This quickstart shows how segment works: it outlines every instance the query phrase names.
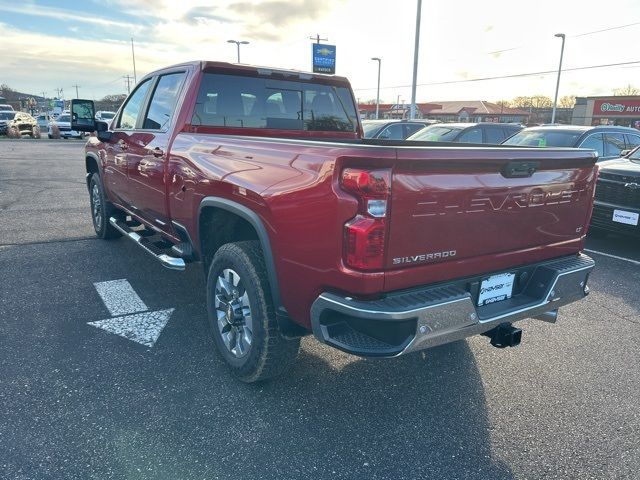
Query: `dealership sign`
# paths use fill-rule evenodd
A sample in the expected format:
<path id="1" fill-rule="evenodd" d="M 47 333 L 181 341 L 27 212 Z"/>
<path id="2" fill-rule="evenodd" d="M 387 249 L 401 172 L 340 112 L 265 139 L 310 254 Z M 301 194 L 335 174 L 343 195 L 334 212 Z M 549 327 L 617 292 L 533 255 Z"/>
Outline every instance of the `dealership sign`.
<path id="1" fill-rule="evenodd" d="M 312 57 L 313 73 L 324 73 L 333 74 L 335 73 L 336 55 L 336 49 L 335 45 L 329 45 L 317 43 L 312 45 Z"/>
<path id="2" fill-rule="evenodd" d="M 594 106 L 594 115 L 617 115 L 640 116 L 640 100 L 619 100 L 614 97 L 609 99 L 595 101 Z"/>

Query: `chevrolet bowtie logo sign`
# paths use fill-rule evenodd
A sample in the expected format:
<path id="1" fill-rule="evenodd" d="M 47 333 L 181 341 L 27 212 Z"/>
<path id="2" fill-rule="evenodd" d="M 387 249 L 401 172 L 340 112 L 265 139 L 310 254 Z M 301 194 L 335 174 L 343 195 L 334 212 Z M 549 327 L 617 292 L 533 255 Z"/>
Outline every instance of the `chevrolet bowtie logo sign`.
<path id="1" fill-rule="evenodd" d="M 317 44 L 312 44 L 312 60 L 313 72 L 316 73 L 335 74 L 336 56 L 336 46 L 316 43 Z"/>

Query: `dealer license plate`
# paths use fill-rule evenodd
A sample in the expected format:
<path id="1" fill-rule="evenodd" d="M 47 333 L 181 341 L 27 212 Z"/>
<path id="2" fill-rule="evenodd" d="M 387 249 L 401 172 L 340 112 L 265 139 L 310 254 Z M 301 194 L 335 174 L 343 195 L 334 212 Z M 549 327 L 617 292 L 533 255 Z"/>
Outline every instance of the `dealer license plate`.
<path id="1" fill-rule="evenodd" d="M 515 274 L 511 273 L 507 273 L 503 274 L 495 275 L 482 280 L 480 290 L 478 300 L 478 306 L 486 305 L 511 298 L 513 289 Z"/>
<path id="2" fill-rule="evenodd" d="M 639 214 L 637 213 L 631 212 L 615 209 L 613 213 L 612 221 L 616 222 L 631 225 L 637 226 L 639 221 Z"/>

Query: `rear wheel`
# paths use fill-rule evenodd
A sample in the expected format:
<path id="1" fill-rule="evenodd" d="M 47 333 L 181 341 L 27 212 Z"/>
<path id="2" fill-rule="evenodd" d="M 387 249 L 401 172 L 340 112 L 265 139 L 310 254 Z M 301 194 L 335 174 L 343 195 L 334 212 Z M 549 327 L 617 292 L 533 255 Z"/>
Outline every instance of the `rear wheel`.
<path id="1" fill-rule="evenodd" d="M 120 232 L 113 227 L 109 222 L 109 218 L 113 215 L 116 210 L 110 202 L 105 197 L 100 177 L 98 173 L 94 173 L 91 177 L 89 188 L 92 219 L 96 234 L 99 238 L 106 239 L 116 238 L 121 236 Z"/>
<path id="2" fill-rule="evenodd" d="M 262 252 L 258 241 L 244 241 L 224 245 L 217 251 L 209 268 L 207 287 L 207 298 L 209 322 L 217 349 L 234 374 L 243 382 L 254 382 L 272 378 L 285 372 L 292 364 L 297 356 L 300 339 L 286 339 L 280 333 L 277 322 Z"/>

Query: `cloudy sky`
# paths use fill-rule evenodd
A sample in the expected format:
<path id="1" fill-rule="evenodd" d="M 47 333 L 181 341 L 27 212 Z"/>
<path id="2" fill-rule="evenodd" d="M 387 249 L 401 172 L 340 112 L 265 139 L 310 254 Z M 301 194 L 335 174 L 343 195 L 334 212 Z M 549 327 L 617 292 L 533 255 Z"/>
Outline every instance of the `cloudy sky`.
<path id="1" fill-rule="evenodd" d="M 99 98 L 107 94 L 127 92 L 122 75 L 133 74 L 130 39 L 134 37 L 138 78 L 154 69 L 182 61 L 198 59 L 236 61 L 235 45 L 227 44 L 228 39 L 248 40 L 250 44 L 242 47 L 242 63 L 306 70 L 311 69 L 310 35 L 319 34 L 337 46 L 337 73 L 348 77 L 360 101 L 375 98 L 377 64 L 369 59 L 374 56 L 382 58 L 382 101 L 410 100 L 416 8 L 416 0 L 156 0 L 12 1 L 0 0 L 0 82 L 24 92 L 53 94 L 61 86 L 67 98 L 75 97 L 74 84 L 80 85 L 80 97 Z M 541 94 L 554 95 L 555 73 L 479 81 L 473 79 L 552 71 L 557 68 L 561 41 L 553 36 L 559 31 L 567 34 L 564 67 L 568 69 L 628 62 L 636 64 L 563 72 L 560 95 L 600 95 L 630 83 L 640 87 L 640 3 L 636 0 L 537 0 L 533 2 L 458 0 L 440 1 L 424 0 L 418 76 L 418 101 L 481 99 L 492 101 L 522 95 Z"/>

